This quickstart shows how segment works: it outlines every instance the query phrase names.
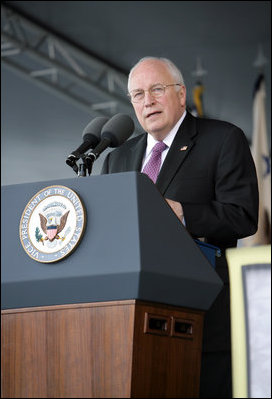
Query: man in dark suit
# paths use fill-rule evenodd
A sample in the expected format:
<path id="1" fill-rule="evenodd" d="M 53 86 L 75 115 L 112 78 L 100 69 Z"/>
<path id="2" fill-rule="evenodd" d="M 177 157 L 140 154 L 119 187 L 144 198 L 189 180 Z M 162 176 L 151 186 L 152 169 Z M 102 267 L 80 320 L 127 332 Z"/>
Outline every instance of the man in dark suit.
<path id="1" fill-rule="evenodd" d="M 258 188 L 255 167 L 246 138 L 242 130 L 230 123 L 215 120 L 193 117 L 186 109 L 186 90 L 181 72 L 171 61 L 162 58 L 146 57 L 138 62 L 130 71 L 128 83 L 128 90 L 137 118 L 146 133 L 133 138 L 109 154 L 103 163 L 102 174 L 129 171 L 145 171 L 149 164 L 155 144 L 162 141 L 166 146 L 161 151 L 158 177 L 152 178 L 157 187 L 179 219 L 183 222 L 193 238 L 199 238 L 220 248 L 223 256 L 217 259 L 216 270 L 224 282 L 224 287 L 205 317 L 203 336 L 203 349 L 200 390 L 200 397 L 231 397 L 230 325 L 229 304 L 229 285 L 227 264 L 224 255 L 225 248 L 236 247 L 238 239 L 254 234 L 257 230 L 258 218 Z"/>

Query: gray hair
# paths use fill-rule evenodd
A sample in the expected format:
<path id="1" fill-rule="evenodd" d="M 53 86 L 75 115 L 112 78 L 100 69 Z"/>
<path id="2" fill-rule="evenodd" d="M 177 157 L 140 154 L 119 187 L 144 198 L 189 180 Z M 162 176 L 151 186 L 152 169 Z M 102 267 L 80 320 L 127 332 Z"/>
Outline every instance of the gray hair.
<path id="1" fill-rule="evenodd" d="M 133 72 L 140 63 L 147 60 L 157 60 L 162 62 L 165 64 L 169 71 L 175 81 L 182 84 L 183 85 L 185 85 L 183 77 L 181 72 L 173 62 L 166 58 L 160 57 L 155 57 L 147 56 L 142 58 L 134 65 L 130 71 L 128 78 L 128 88 L 130 82 L 131 76 Z M 177 90 L 179 90 L 178 87 Z"/>

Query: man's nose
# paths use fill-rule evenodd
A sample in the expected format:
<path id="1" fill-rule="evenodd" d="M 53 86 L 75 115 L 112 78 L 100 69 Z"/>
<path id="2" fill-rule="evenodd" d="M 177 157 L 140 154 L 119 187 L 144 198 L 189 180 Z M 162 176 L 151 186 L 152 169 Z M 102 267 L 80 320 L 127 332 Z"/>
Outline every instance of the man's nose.
<path id="1" fill-rule="evenodd" d="M 154 96 L 152 96 L 150 92 L 147 90 L 146 92 L 145 90 L 144 100 L 144 104 L 145 106 L 149 106 L 155 103 L 155 99 Z"/>

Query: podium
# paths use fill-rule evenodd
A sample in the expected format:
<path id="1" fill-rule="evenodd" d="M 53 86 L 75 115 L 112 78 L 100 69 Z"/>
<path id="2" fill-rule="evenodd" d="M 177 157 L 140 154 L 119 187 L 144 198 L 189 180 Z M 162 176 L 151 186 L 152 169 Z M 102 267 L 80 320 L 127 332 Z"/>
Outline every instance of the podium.
<path id="1" fill-rule="evenodd" d="M 84 397 L 89 398 L 146 397 L 198 397 L 199 384 L 203 317 L 220 291 L 223 284 L 211 265 L 153 184 L 145 175 L 135 172 L 12 185 L 2 187 L 2 288 L 1 292 L 2 298 L 2 397 Z M 33 196 L 45 187 L 59 185 L 68 187 L 79 195 L 85 207 L 87 222 L 84 234 L 76 250 L 65 258 L 55 263 L 40 263 L 29 257 L 21 244 L 19 234 L 19 222 L 26 205 Z"/>

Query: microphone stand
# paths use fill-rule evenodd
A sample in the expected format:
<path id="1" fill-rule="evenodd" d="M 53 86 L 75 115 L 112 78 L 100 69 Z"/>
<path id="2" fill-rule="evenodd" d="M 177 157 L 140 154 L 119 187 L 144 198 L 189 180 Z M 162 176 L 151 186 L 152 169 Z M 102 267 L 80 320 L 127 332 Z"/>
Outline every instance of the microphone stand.
<path id="1" fill-rule="evenodd" d="M 88 155 L 82 154 L 81 157 L 83 163 L 79 164 L 78 173 L 77 171 L 78 177 L 86 177 L 86 171 L 88 171 L 88 175 L 90 176 L 92 172 L 93 162 L 94 164 L 95 158 L 91 156 L 93 155 L 91 154 L 86 154 Z"/>
<path id="2" fill-rule="evenodd" d="M 82 162 L 79 166 L 78 173 L 77 172 L 78 177 L 86 177 L 86 165 L 83 163 Z"/>
<path id="3" fill-rule="evenodd" d="M 81 158 L 83 162 L 84 163 L 79 164 L 78 175 L 78 177 L 86 177 L 86 172 L 88 169 L 88 175 L 90 176 L 92 171 L 93 161 L 93 160 L 88 157 L 84 154 L 83 155 L 82 153 Z"/>
<path id="4" fill-rule="evenodd" d="M 71 167 L 72 167 L 73 171 L 77 174 L 78 177 L 84 177 L 86 176 L 86 172 L 87 166 L 85 160 L 86 157 L 85 154 L 81 154 L 80 157 L 82 159 L 83 163 L 80 163 L 78 167 L 77 162 L 77 161 L 79 158 L 74 157 L 66 160 L 66 164 Z M 89 166 L 88 165 L 88 170 L 90 176 L 91 170 Z"/>
<path id="5" fill-rule="evenodd" d="M 96 161 L 101 153 L 102 152 L 108 147 L 111 145 L 111 139 L 109 138 L 104 138 L 93 150 L 86 155 L 84 155 L 84 159 L 82 156 L 83 161 L 86 166 L 88 170 L 88 174 L 90 175 L 91 173 L 94 161 Z"/>
<path id="6" fill-rule="evenodd" d="M 94 154 L 90 153 L 88 154 L 86 155 L 88 156 L 84 156 L 84 161 L 85 167 L 86 167 L 88 171 L 88 175 L 90 176 L 92 171 L 93 164 L 96 159 L 93 155 Z"/>
<path id="7" fill-rule="evenodd" d="M 79 158 L 77 158 L 73 155 L 72 160 L 70 155 L 66 161 L 66 163 L 73 168 L 73 170 L 77 173 L 78 177 L 85 177 L 86 175 L 86 170 L 88 170 L 88 174 L 90 177 L 92 170 L 93 164 L 94 162 L 99 156 L 107 147 L 112 146 L 112 142 L 111 138 L 106 137 L 90 152 L 86 155 L 84 154 L 80 154 Z M 76 161 L 80 159 L 84 162 L 80 164 L 78 169 L 76 162 Z"/>

